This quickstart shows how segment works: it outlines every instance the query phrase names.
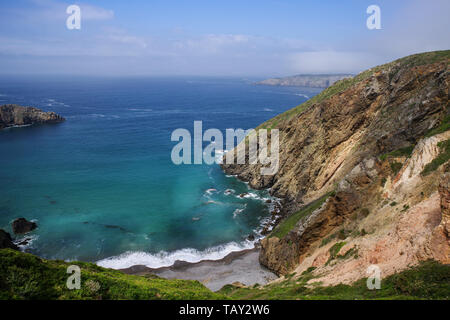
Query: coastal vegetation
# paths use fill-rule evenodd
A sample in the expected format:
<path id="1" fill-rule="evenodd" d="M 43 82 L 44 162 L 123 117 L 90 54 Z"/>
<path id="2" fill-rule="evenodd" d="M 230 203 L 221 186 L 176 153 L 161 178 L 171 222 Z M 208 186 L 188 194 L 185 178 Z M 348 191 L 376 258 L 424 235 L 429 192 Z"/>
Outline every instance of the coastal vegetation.
<path id="1" fill-rule="evenodd" d="M 270 235 L 272 237 L 284 238 L 293 228 L 300 220 L 310 215 L 313 211 L 317 209 L 325 202 L 327 198 L 334 194 L 334 192 L 330 192 L 303 207 L 302 209 L 291 215 L 282 221 L 280 223 Z"/>
<path id="2" fill-rule="evenodd" d="M 198 281 L 182 280 L 166 280 L 151 275 L 145 276 L 126 275 L 120 271 L 102 268 L 92 263 L 74 261 L 69 263 L 57 260 L 45 260 L 33 255 L 10 249 L 0 249 L 0 299 L 104 299 L 117 300 L 121 299 L 158 300 L 164 299 L 168 300 L 179 299 L 226 299 L 224 295 L 218 294 L 209 290 Z M 81 284 L 80 289 L 69 290 L 66 284 L 68 277 L 67 268 L 71 265 L 77 265 L 81 270 Z"/>
<path id="3" fill-rule="evenodd" d="M 450 291 L 450 266 L 431 261 L 426 261 L 412 268 L 390 276 L 382 280 L 381 290 L 371 290 L 367 289 L 365 278 L 349 285 L 345 284 L 326 287 L 313 281 L 317 277 L 314 267 L 309 268 L 298 277 L 293 274 L 283 280 L 272 283 L 265 286 L 256 285 L 249 287 L 227 285 L 217 292 L 212 292 L 197 281 L 179 280 L 169 280 L 150 275 L 144 276 L 126 275 L 120 271 L 103 268 L 91 263 L 77 262 L 66 262 L 54 260 L 44 260 L 32 255 L 9 249 L 0 249 L 0 299 L 107 299 L 143 299 L 147 300 L 186 299 L 278 299 L 282 300 L 305 299 L 344 299 L 348 300 L 361 299 L 448 299 Z M 65 284 L 69 275 L 66 268 L 70 265 L 78 265 L 81 269 L 81 285 L 80 289 L 69 290 Z"/>
<path id="4" fill-rule="evenodd" d="M 381 289 L 377 290 L 369 290 L 367 287 L 367 278 L 363 278 L 352 284 L 341 284 L 334 286 L 321 286 L 320 282 L 313 281 L 317 276 L 314 268 L 306 270 L 298 277 L 291 276 L 263 287 L 257 286 L 246 288 L 242 288 L 231 285 L 226 286 L 218 292 L 234 299 L 269 299 L 292 300 L 324 300 L 328 299 L 332 300 L 339 299 L 347 300 L 382 299 L 382 300 L 389 299 L 393 300 L 400 299 L 404 300 L 411 299 L 437 299 L 446 300 L 450 298 L 450 266 L 441 264 L 434 261 L 425 261 L 416 266 L 396 274 L 392 275 L 381 281 Z"/>
<path id="5" fill-rule="evenodd" d="M 427 175 L 434 171 L 441 165 L 447 162 L 450 158 L 450 140 L 446 140 L 438 143 L 438 147 L 440 151 L 439 155 L 428 164 L 427 164 L 422 172 L 422 175 Z"/>

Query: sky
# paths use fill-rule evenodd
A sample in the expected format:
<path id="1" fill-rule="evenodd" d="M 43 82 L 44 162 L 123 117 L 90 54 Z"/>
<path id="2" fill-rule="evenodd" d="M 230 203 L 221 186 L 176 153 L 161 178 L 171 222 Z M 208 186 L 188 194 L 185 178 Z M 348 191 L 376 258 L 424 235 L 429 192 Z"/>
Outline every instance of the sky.
<path id="1" fill-rule="evenodd" d="M 80 2 L 69 0 L 0 0 L 0 75 L 23 74 L 47 74 L 125 76 L 216 76 L 265 77 L 329 73 L 357 73 L 366 69 L 407 55 L 426 51 L 450 49 L 450 0 L 309 0 L 127 0 L 87 0 Z M 66 27 L 67 7 L 74 4 L 81 8 L 81 30 L 70 30 Z M 369 30 L 365 24 L 370 15 L 366 11 L 369 5 L 379 5 L 381 12 L 381 29 Z"/>

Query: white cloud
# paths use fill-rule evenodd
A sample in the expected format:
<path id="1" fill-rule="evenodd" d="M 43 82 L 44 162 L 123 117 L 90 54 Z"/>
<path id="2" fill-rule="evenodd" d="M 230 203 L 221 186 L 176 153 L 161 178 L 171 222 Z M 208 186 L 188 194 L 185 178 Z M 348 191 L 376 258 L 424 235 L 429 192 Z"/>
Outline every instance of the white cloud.
<path id="1" fill-rule="evenodd" d="M 114 17 L 114 11 L 86 4 L 80 4 L 80 6 L 82 14 L 82 19 L 91 20 L 104 20 L 113 19 Z"/>

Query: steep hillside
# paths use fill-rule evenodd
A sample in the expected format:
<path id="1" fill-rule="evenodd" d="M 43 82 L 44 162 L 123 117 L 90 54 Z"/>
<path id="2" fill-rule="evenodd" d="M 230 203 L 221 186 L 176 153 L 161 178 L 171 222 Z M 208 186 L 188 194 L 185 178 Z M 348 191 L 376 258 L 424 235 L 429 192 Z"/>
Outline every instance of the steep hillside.
<path id="1" fill-rule="evenodd" d="M 57 299 L 61 300 L 80 299 L 143 299 L 147 300 L 188 299 L 348 299 L 448 299 L 450 290 L 450 266 L 428 261 L 415 267 L 390 277 L 383 283 L 382 290 L 369 291 L 364 279 L 350 286 L 342 285 L 328 287 L 316 286 L 312 289 L 307 285 L 308 281 L 314 278 L 311 270 L 304 271 L 301 276 L 295 279 L 291 277 L 264 287 L 256 285 L 250 288 L 245 288 L 238 284 L 228 285 L 216 293 L 211 292 L 197 281 L 173 280 L 167 280 L 150 275 L 142 276 L 136 276 L 126 275 L 119 271 L 102 268 L 90 263 L 54 261 L 41 259 L 32 255 L 9 249 L 0 249 L 0 300 L 9 299 Z M 70 265 L 78 265 L 81 269 L 81 281 L 79 290 L 68 290 L 66 284 L 69 275 L 66 268 Z"/>
<path id="2" fill-rule="evenodd" d="M 376 263 L 386 276 L 402 270 L 423 260 L 432 259 L 450 264 L 448 213 L 440 207 L 448 208 L 447 170 L 450 151 L 449 142 L 449 74 L 450 50 L 413 55 L 366 71 L 353 78 L 341 80 L 312 99 L 299 106 L 264 123 L 259 128 L 280 129 L 280 169 L 274 176 L 260 176 L 260 165 L 222 165 L 227 174 L 235 174 L 255 188 L 270 188 L 274 195 L 284 198 L 284 219 L 262 243 L 260 262 L 282 276 L 294 271 L 297 276 L 309 268 L 314 267 L 314 273 L 321 276 L 315 280 L 327 285 L 352 282 L 365 276 L 367 267 Z"/>
<path id="3" fill-rule="evenodd" d="M 223 295 L 213 293 L 197 281 L 177 280 L 167 280 L 152 276 L 138 276 L 126 275 L 119 271 L 103 268 L 91 263 L 77 262 L 66 263 L 62 261 L 48 260 L 41 259 L 35 256 L 10 249 L 0 249 L 0 299 L 114 299 L 144 299 L 148 300 L 175 299 L 225 299 Z M 71 274 L 66 273 L 69 265 L 78 265 L 81 270 L 81 283 L 80 290 L 69 290 L 66 285 L 67 279 Z"/>

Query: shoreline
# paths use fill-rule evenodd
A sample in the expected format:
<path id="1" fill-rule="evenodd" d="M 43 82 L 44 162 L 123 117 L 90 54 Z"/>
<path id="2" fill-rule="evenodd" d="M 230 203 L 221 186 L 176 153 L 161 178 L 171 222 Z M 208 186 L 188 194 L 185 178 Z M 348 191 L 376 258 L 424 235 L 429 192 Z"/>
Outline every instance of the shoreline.
<path id="1" fill-rule="evenodd" d="M 159 277 L 170 279 L 197 280 L 213 291 L 219 290 L 225 285 L 235 283 L 239 285 L 251 286 L 256 284 L 263 285 L 280 277 L 259 263 L 260 241 L 266 237 L 279 223 L 286 213 L 283 205 L 284 199 L 276 197 L 270 193 L 270 188 L 266 188 L 271 198 L 271 202 L 267 203 L 270 214 L 267 219 L 260 226 L 256 234 L 257 238 L 253 242 L 254 248 L 243 248 L 240 250 L 230 252 L 223 257 L 218 259 L 203 259 L 193 262 L 182 260 L 175 260 L 171 265 L 153 268 L 147 266 L 143 264 L 136 264 L 129 267 L 116 269 L 127 274 L 144 276 L 147 275 L 155 275 Z M 247 184 L 250 189 L 249 182 L 242 180 L 236 175 L 232 175 L 237 179 Z M 222 169 L 224 175 L 230 175 Z"/>
<path id="2" fill-rule="evenodd" d="M 221 259 L 215 260 L 202 260 L 198 262 L 189 262 L 177 260 L 173 265 L 159 268 L 150 268 L 144 265 L 136 265 L 123 269 L 118 270 L 130 275 L 140 275 L 138 276 L 153 275 L 168 279 L 198 280 L 200 282 L 212 291 L 218 291 L 225 285 L 234 283 L 249 286 L 257 284 L 263 285 L 279 277 L 267 269 L 259 263 L 259 246 L 254 247 L 256 248 L 232 252 Z"/>

